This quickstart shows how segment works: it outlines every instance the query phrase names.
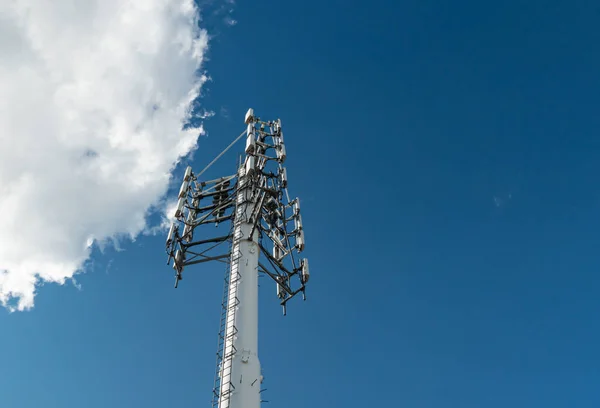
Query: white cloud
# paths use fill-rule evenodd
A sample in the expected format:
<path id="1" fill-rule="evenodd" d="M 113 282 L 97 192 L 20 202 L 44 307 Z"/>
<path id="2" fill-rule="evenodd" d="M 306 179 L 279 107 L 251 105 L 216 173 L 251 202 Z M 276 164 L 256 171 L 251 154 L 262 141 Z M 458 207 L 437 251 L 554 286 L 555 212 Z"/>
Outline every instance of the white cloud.
<path id="1" fill-rule="evenodd" d="M 105 241 L 123 235 L 134 237 L 145 228 L 147 211 L 166 191 L 174 162 L 195 148 L 201 127 L 181 130 L 191 105 L 206 78 L 197 74 L 207 48 L 207 33 L 198 28 L 198 13 L 192 0 L 59 0 L 53 1 L 9 0 L 0 2 L 0 302 L 12 310 L 25 310 L 33 306 L 36 286 L 45 281 L 63 283 L 73 277 L 90 255 L 89 240 Z"/>

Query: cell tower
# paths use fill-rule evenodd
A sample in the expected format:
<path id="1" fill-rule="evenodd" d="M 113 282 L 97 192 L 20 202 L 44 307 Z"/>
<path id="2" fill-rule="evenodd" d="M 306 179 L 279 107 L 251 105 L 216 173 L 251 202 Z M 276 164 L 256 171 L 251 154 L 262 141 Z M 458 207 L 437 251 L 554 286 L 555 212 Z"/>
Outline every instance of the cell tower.
<path id="1" fill-rule="evenodd" d="M 239 163 L 237 173 L 209 181 L 202 181 L 198 179 L 206 169 L 195 176 L 190 166 L 186 170 L 178 198 L 175 219 L 168 234 L 166 245 L 169 264 L 173 259 L 177 287 L 185 267 L 211 261 L 219 261 L 229 264 L 225 279 L 219 335 L 213 404 L 214 408 L 259 408 L 261 401 L 261 385 L 263 381 L 258 354 L 258 278 L 261 273 L 273 279 L 285 315 L 287 302 L 300 292 L 305 300 L 305 287 L 309 277 L 308 259 L 299 259 L 298 254 L 304 250 L 304 234 L 298 198 L 290 200 L 287 189 L 287 172 L 283 166 L 286 156 L 281 120 L 263 121 L 254 115 L 253 109 L 249 109 L 245 116 L 246 130 L 224 151 L 207 168 L 245 134 L 246 138 L 245 159 Z M 217 225 L 211 234 L 201 234 L 198 228 L 210 224 Z"/>

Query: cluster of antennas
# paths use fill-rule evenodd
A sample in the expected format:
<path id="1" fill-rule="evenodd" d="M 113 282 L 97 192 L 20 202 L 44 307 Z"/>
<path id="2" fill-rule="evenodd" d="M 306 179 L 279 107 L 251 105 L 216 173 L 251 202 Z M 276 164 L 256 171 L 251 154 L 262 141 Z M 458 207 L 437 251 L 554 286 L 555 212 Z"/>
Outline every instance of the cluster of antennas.
<path id="1" fill-rule="evenodd" d="M 208 181 L 197 181 L 190 166 L 185 171 L 183 182 L 179 192 L 178 199 L 174 215 L 175 220 L 172 224 L 167 237 L 166 246 L 168 257 L 167 264 L 173 259 L 173 267 L 176 272 L 176 288 L 181 277 L 185 266 L 215 260 L 226 261 L 229 255 L 225 253 L 214 255 L 216 249 L 222 249 L 222 244 L 228 242 L 231 237 L 229 233 L 222 236 L 201 240 L 196 240 L 196 228 L 201 225 L 208 224 L 218 225 L 233 218 L 234 196 L 233 192 L 237 188 L 232 183 L 236 176 L 230 176 Z M 206 244 L 211 244 L 210 248 L 206 248 Z"/>
<path id="2" fill-rule="evenodd" d="M 277 292 L 285 311 L 286 302 L 300 292 L 305 296 L 305 286 L 310 276 L 308 259 L 297 259 L 296 255 L 302 252 L 305 246 L 304 232 L 299 199 L 290 200 L 287 189 L 288 185 L 287 171 L 283 165 L 287 157 L 281 120 L 271 121 L 261 121 L 250 108 L 244 119 L 247 125 L 246 154 L 246 173 L 253 178 L 256 188 L 257 217 L 254 221 L 260 232 L 260 245 L 264 256 L 268 262 L 268 266 L 259 261 L 259 269 L 273 278 L 276 282 Z M 292 289 L 291 278 L 296 275 L 299 277 L 300 286 L 297 290 Z"/>
<path id="3" fill-rule="evenodd" d="M 270 163 L 277 163 L 277 170 L 276 174 L 278 179 L 277 186 L 281 189 L 286 190 L 288 181 L 287 178 L 287 171 L 283 166 L 287 156 L 284 141 L 281 120 L 271 121 L 266 122 L 255 116 L 253 110 L 249 109 L 245 117 L 245 123 L 247 124 L 246 137 L 246 146 L 245 150 L 246 154 L 245 171 L 247 176 L 252 177 L 258 172 L 258 177 L 265 172 Z M 266 173 L 272 176 L 273 172 Z"/>
<path id="4" fill-rule="evenodd" d="M 259 271 L 268 275 L 276 282 L 277 292 L 285 311 L 286 302 L 300 292 L 305 296 L 305 287 L 310 275 L 307 259 L 297 259 L 299 254 L 304 250 L 305 242 L 299 198 L 290 200 L 287 189 L 288 185 L 287 171 L 283 166 L 286 156 L 281 120 L 261 121 L 250 108 L 245 117 L 246 129 L 245 159 L 237 174 L 209 181 L 198 181 L 190 167 L 186 169 L 183 182 L 179 193 L 174 222 L 167 237 L 168 264 L 173 259 L 173 267 L 176 272 L 176 287 L 185 266 L 215 260 L 225 262 L 229 261 L 235 216 L 236 199 L 239 188 L 249 189 L 249 202 L 253 205 L 249 222 L 253 224 L 252 236 L 257 230 L 262 257 L 259 261 Z M 196 229 L 205 224 L 227 225 L 227 232 L 217 237 L 197 239 L 200 235 Z M 299 276 L 299 285 L 292 285 L 293 276 Z M 222 249 L 221 243 L 229 243 L 226 250 Z"/>

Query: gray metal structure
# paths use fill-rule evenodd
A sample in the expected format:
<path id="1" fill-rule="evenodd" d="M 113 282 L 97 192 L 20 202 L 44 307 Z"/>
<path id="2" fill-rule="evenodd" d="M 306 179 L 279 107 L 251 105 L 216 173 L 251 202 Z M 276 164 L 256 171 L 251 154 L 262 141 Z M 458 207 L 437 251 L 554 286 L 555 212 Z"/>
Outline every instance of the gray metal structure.
<path id="1" fill-rule="evenodd" d="M 260 404 L 262 376 L 258 359 L 258 275 L 262 273 L 275 281 L 276 292 L 285 315 L 287 302 L 300 293 L 305 300 L 306 285 L 310 275 L 307 259 L 300 259 L 299 255 L 304 249 L 304 231 L 298 198 L 290 200 L 287 189 L 288 179 L 284 164 L 286 156 L 281 120 L 263 121 L 250 108 L 245 117 L 247 128 L 241 136 L 246 135 L 245 157 L 234 174 L 203 182 L 195 175 L 190 166 L 186 169 L 183 182 L 179 192 L 175 221 L 170 228 L 166 244 L 168 264 L 173 261 L 176 288 L 186 267 L 211 261 L 228 263 L 224 286 L 214 389 L 213 407 L 221 408 L 257 408 Z M 211 232 L 200 226 L 217 225 Z"/>

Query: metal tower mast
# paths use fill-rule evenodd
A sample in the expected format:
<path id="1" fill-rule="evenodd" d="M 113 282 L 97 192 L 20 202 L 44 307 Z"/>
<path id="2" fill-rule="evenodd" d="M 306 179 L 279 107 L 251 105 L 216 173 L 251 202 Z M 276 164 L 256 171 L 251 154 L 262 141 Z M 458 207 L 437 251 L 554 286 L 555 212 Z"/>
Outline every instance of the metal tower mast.
<path id="1" fill-rule="evenodd" d="M 298 260 L 296 255 L 304 250 L 304 235 L 298 199 L 290 200 L 287 190 L 287 171 L 283 166 L 286 156 L 281 121 L 261 121 L 250 108 L 245 117 L 247 128 L 236 141 L 246 134 L 245 160 L 240 165 L 236 174 L 209 181 L 200 181 L 193 173 L 191 167 L 187 167 L 180 191 L 175 217 L 167 238 L 168 264 L 173 258 L 173 267 L 176 272 L 176 288 L 181 278 L 185 266 L 211 261 L 220 261 L 229 263 L 225 281 L 219 337 L 213 404 L 217 408 L 259 408 L 261 401 L 261 385 L 263 381 L 258 353 L 258 273 L 263 273 L 275 280 L 279 298 L 285 314 L 287 302 L 299 292 L 305 297 L 305 286 L 310 275 L 307 259 Z M 196 228 L 207 224 L 214 224 L 227 232 L 219 236 L 197 240 Z M 295 276 L 299 278 L 295 290 L 291 280 Z M 209 205 L 201 205 L 204 199 L 213 199 Z M 224 254 L 219 248 L 228 243 L 228 248 Z"/>

